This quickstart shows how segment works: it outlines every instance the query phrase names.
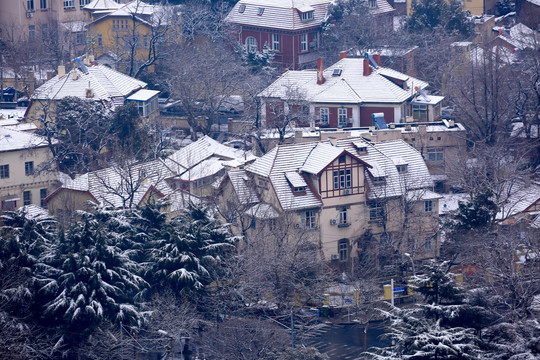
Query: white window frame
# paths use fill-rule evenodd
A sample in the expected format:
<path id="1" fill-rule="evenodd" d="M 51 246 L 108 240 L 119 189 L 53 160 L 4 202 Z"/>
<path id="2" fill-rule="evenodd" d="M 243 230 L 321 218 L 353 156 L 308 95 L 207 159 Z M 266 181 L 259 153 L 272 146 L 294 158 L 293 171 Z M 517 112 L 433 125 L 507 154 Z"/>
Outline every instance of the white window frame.
<path id="1" fill-rule="evenodd" d="M 350 225 L 348 217 L 347 207 L 343 207 L 339 209 L 339 225 Z"/>
<path id="2" fill-rule="evenodd" d="M 246 50 L 250 53 L 256 53 L 258 50 L 258 45 L 257 40 L 255 37 L 249 36 L 247 38 L 246 36 L 245 42 Z"/>
<path id="3" fill-rule="evenodd" d="M 444 148 L 440 147 L 436 147 L 434 148 L 428 148 L 427 151 L 428 152 L 427 157 L 427 161 L 434 162 L 440 161 L 444 161 Z"/>
<path id="4" fill-rule="evenodd" d="M 25 174 L 26 176 L 30 176 L 34 175 L 34 162 L 32 161 L 29 161 L 25 162 Z"/>
<path id="5" fill-rule="evenodd" d="M 272 35 L 272 49 L 275 51 L 280 51 L 280 35 L 275 33 L 273 34 Z"/>
<path id="6" fill-rule="evenodd" d="M 378 8 L 377 7 L 377 1 L 375 0 L 369 0 L 368 3 L 370 9 Z"/>
<path id="7" fill-rule="evenodd" d="M 0 179 L 10 178 L 9 164 L 3 164 L 5 165 L 0 165 Z"/>
<path id="8" fill-rule="evenodd" d="M 313 21 L 314 19 L 314 11 L 308 11 L 306 12 L 302 12 L 301 14 L 301 18 L 302 22 L 306 22 Z"/>
<path id="9" fill-rule="evenodd" d="M 347 109 L 345 108 L 338 108 L 338 127 L 346 127 L 347 125 Z"/>
<path id="10" fill-rule="evenodd" d="M 42 10 L 46 10 L 48 7 L 47 0 L 40 0 L 40 9 Z"/>
<path id="11" fill-rule="evenodd" d="M 384 207 L 384 203 L 374 201 L 376 202 L 371 202 L 369 205 L 369 220 L 380 220 L 384 219 L 385 215 Z"/>
<path id="12" fill-rule="evenodd" d="M 321 108 L 319 109 L 320 123 L 322 125 L 328 125 L 329 123 L 329 108 Z"/>
<path id="13" fill-rule="evenodd" d="M 302 227 L 308 229 L 315 229 L 316 227 L 316 215 L 315 210 L 305 210 L 307 211 L 303 211 L 301 215 L 301 219 Z"/>
<path id="14" fill-rule="evenodd" d="M 32 202 L 32 194 L 30 190 L 26 190 L 28 191 L 23 191 L 23 205 L 30 205 Z"/>
<path id="15" fill-rule="evenodd" d="M 426 104 L 414 104 L 413 102 L 412 107 L 412 111 L 413 119 L 424 122 L 427 121 L 428 113 L 428 108 Z"/>
<path id="16" fill-rule="evenodd" d="M 35 6 L 33 5 L 35 5 L 34 0 L 27 0 L 26 5 L 27 3 L 27 11 L 33 11 L 35 10 Z"/>
<path id="17" fill-rule="evenodd" d="M 424 203 L 424 211 L 425 213 L 429 213 L 433 212 L 433 200 L 425 200 Z"/>
<path id="18" fill-rule="evenodd" d="M 402 164 L 400 165 L 396 165 L 396 168 L 399 174 L 403 174 L 408 172 L 408 165 L 406 164 Z"/>
<path id="19" fill-rule="evenodd" d="M 63 0 L 63 6 L 64 10 L 71 9 L 75 9 L 75 0 Z"/>
<path id="20" fill-rule="evenodd" d="M 300 35 L 300 51 L 303 52 L 307 51 L 308 49 L 308 34 L 306 33 L 304 33 Z"/>

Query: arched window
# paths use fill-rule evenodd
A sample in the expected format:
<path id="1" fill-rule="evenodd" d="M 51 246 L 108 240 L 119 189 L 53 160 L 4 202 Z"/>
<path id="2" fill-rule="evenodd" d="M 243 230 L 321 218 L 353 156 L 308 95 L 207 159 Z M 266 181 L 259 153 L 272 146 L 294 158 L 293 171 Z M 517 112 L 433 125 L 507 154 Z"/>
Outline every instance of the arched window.
<path id="1" fill-rule="evenodd" d="M 250 36 L 251 37 L 247 37 L 245 41 L 247 50 L 248 52 L 253 53 L 257 52 L 257 41 L 255 38 Z"/>

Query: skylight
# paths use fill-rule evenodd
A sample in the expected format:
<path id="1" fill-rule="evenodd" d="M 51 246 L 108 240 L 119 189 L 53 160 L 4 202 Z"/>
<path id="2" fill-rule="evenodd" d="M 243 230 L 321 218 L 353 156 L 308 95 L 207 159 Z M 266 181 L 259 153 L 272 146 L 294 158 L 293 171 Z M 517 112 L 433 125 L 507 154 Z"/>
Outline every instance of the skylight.
<path id="1" fill-rule="evenodd" d="M 262 16 L 264 12 L 265 8 L 261 7 L 259 7 L 258 10 L 257 14 L 258 16 Z"/>
<path id="2" fill-rule="evenodd" d="M 246 7 L 245 4 L 241 4 L 239 7 L 238 12 L 240 13 L 244 13 Z"/>

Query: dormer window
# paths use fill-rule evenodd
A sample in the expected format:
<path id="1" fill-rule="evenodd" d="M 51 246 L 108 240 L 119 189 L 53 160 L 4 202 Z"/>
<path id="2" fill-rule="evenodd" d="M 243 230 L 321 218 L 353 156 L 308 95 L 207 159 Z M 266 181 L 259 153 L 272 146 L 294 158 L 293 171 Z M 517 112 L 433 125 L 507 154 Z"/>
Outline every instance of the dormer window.
<path id="1" fill-rule="evenodd" d="M 407 173 L 408 169 L 408 168 L 407 164 L 404 164 L 400 165 L 396 165 L 396 166 L 398 173 L 402 174 L 403 173 Z"/>
<path id="2" fill-rule="evenodd" d="M 259 6 L 257 14 L 258 16 L 262 16 L 264 12 L 264 9 L 266 8 L 260 7 Z"/>
<path id="3" fill-rule="evenodd" d="M 377 7 L 377 3 L 376 0 L 369 0 L 368 2 L 370 10 L 371 9 L 373 9 Z"/>
<path id="4" fill-rule="evenodd" d="M 243 13 L 244 13 L 246 8 L 245 4 L 241 4 L 238 9 L 238 12 L 242 14 Z"/>
<path id="5" fill-rule="evenodd" d="M 307 12 L 302 12 L 301 14 L 302 22 L 306 22 L 311 21 L 314 19 L 313 15 L 313 11 L 309 11 Z"/>
<path id="6" fill-rule="evenodd" d="M 289 183 L 294 194 L 297 195 L 305 194 L 306 190 L 307 184 L 304 179 L 298 172 L 292 171 L 291 172 L 287 172 L 286 171 L 285 176 Z"/>
<path id="7" fill-rule="evenodd" d="M 380 177 L 375 177 L 371 178 L 373 179 L 373 184 L 377 185 L 382 184 L 386 183 L 385 182 L 385 177 L 383 176 L 378 176 Z"/>

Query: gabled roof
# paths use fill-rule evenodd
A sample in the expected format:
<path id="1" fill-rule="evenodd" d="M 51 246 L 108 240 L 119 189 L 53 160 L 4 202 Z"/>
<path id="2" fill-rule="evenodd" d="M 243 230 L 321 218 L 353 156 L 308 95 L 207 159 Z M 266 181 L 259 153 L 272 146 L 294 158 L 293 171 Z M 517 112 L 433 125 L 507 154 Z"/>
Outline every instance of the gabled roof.
<path id="1" fill-rule="evenodd" d="M 117 9 L 125 5 L 118 3 L 113 0 L 93 0 L 93 1 L 85 6 L 84 7 L 85 10 L 92 10 L 90 11 L 99 10 L 112 10 Z"/>
<path id="2" fill-rule="evenodd" d="M 366 167 L 366 177 L 368 184 L 368 198 L 373 199 L 382 199 L 390 197 L 403 196 L 410 192 L 415 190 L 429 188 L 433 187 L 433 182 L 428 169 L 422 156 L 417 150 L 402 140 L 391 141 L 373 144 L 366 142 L 367 148 L 367 152 L 357 153 L 354 143 L 358 143 L 358 138 L 349 138 L 336 141 L 336 146 L 346 148 L 352 153 L 356 152 L 356 156 L 373 167 L 371 168 Z M 396 165 L 400 165 L 407 164 L 407 172 L 403 173 L 398 173 Z M 385 182 L 375 183 L 373 182 L 373 177 L 384 177 Z"/>
<path id="3" fill-rule="evenodd" d="M 376 15 L 388 13 L 395 11 L 395 9 L 391 6 L 389 2 L 385 0 L 376 0 L 376 8 L 370 9 L 369 10 L 370 14 Z"/>
<path id="4" fill-rule="evenodd" d="M 421 80 L 391 69 L 382 67 L 375 69 L 371 67 L 371 74 L 367 76 L 363 75 L 364 58 L 344 58 L 323 71 L 325 80 L 324 84 L 317 85 L 317 74 L 315 70 L 288 71 L 258 95 L 258 96 L 285 99 L 290 98 L 291 92 L 296 93 L 313 103 L 401 103 L 415 95 L 414 87 L 425 88 L 430 84 Z M 404 89 L 388 78 L 405 79 L 408 88 Z M 334 69 L 341 69 L 341 76 L 332 76 Z"/>
<path id="5" fill-rule="evenodd" d="M 247 204 L 258 203 L 259 201 L 256 191 L 248 184 L 249 178 L 245 170 L 237 170 L 235 171 L 229 171 L 227 174 L 230 180 L 238 199 L 241 204 Z"/>
<path id="6" fill-rule="evenodd" d="M 57 193 L 64 190 L 71 190 L 75 191 L 86 192 L 91 195 L 94 199 L 100 203 L 117 208 L 123 207 L 126 199 L 132 198 L 133 205 L 139 205 L 149 191 L 154 191 L 159 192 L 163 196 L 172 194 L 174 191 L 168 185 L 165 180 L 175 175 L 164 164 L 160 159 L 149 162 L 130 165 L 126 168 L 112 167 L 83 174 L 74 179 L 64 178 L 64 182 L 61 187 L 49 195 L 46 200 L 47 201 Z"/>
<path id="7" fill-rule="evenodd" d="M 93 91 L 93 100 L 112 101 L 116 98 L 121 98 L 123 104 L 123 98 L 138 90 L 148 86 L 145 82 L 136 79 L 116 71 L 106 66 L 96 63 L 86 65 L 87 73 L 76 67 L 62 77 L 55 76 L 37 89 L 31 99 L 43 99 L 60 100 L 66 97 L 71 96 L 87 99 L 87 94 L 86 90 L 90 87 Z M 77 74 L 75 80 L 73 73 Z"/>
<path id="8" fill-rule="evenodd" d="M 175 152 L 164 160 L 165 163 L 171 170 L 180 175 L 207 159 L 214 157 L 225 162 L 231 160 L 239 160 L 243 159 L 246 162 L 253 161 L 255 157 L 251 153 L 239 149 L 235 149 L 224 145 L 214 140 L 208 136 L 204 136 L 195 142 Z"/>
<path id="9" fill-rule="evenodd" d="M 316 27 L 321 25 L 322 21 L 326 19 L 328 5 L 332 2 L 329 0 L 240 0 L 232 9 L 226 17 L 225 21 L 236 24 L 267 28 L 286 30 L 298 30 Z M 302 22 L 301 12 L 313 11 L 313 20 Z M 262 15 L 259 15 L 259 7 L 264 9 Z M 240 11 L 241 6 L 244 10 Z"/>
<path id="10" fill-rule="evenodd" d="M 169 5 L 165 6 L 148 4 L 139 0 L 135 0 L 127 4 L 120 5 L 116 8 L 103 9 L 94 11 L 94 14 L 104 14 L 90 23 L 91 24 L 97 23 L 111 17 L 121 17 L 137 19 L 139 21 L 148 25 L 148 26 L 163 25 L 169 23 L 171 15 L 176 16 L 179 12 L 179 6 L 175 6 Z M 175 12 L 168 12 L 174 8 Z"/>
<path id="11" fill-rule="evenodd" d="M 505 219 L 523 212 L 527 211 L 530 206 L 540 201 L 540 184 L 536 182 L 531 182 L 530 186 L 526 186 L 523 181 L 513 181 L 512 183 L 507 185 L 505 192 L 510 194 L 505 202 L 500 206 L 498 214 L 496 216 L 497 219 Z"/>

